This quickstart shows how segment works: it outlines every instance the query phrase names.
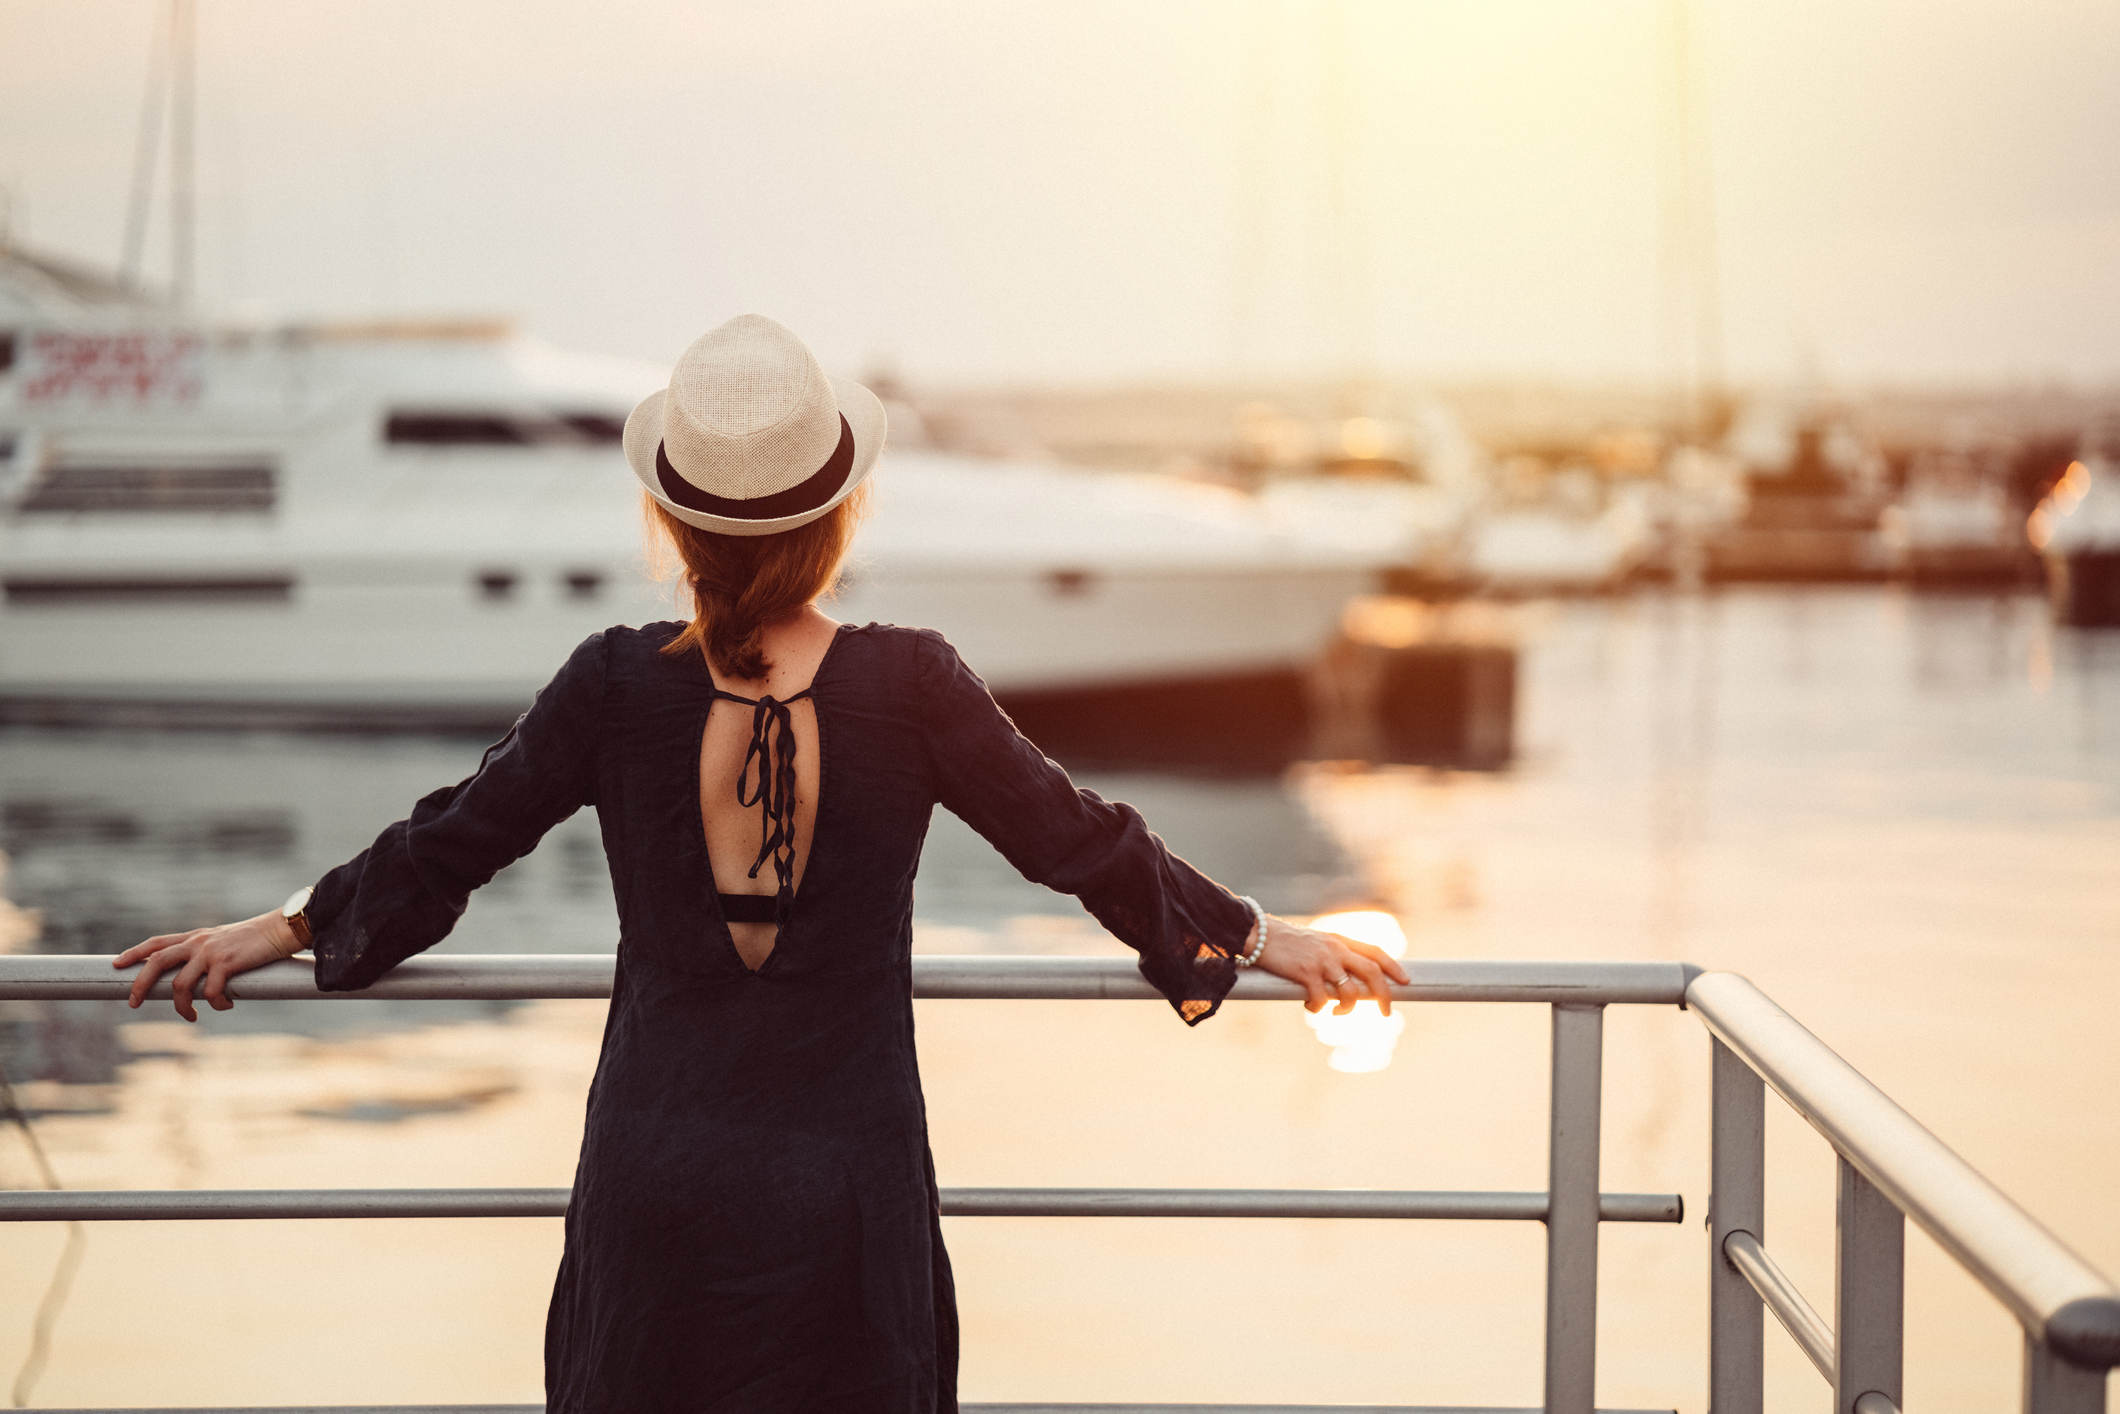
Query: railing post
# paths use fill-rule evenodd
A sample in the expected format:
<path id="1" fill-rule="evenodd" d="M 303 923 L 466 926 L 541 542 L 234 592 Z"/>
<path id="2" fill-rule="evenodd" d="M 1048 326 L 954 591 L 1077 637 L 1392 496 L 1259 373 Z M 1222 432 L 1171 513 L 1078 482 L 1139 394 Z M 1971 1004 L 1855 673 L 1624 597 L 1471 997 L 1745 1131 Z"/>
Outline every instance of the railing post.
<path id="1" fill-rule="evenodd" d="M 1754 1287 L 1728 1258 L 1725 1245 L 1731 1233 L 1741 1231 L 1764 1243 L 1764 1081 L 1719 1039 L 1711 1035 L 1712 1099 L 1711 1184 L 1708 1219 L 1710 1242 L 1709 1414 L 1763 1414 L 1764 1305 Z"/>
<path id="2" fill-rule="evenodd" d="M 1599 1216 L 1602 1035 L 1603 1006 L 1555 1004 L 1553 1012 L 1544 1406 L 1546 1414 L 1594 1414 Z"/>
<path id="3" fill-rule="evenodd" d="M 2077 1366 L 2065 1360 L 2027 1331 L 2024 1344 L 2023 1414 L 2105 1414 L 2107 1373 Z"/>
<path id="4" fill-rule="evenodd" d="M 1868 1392 L 1881 1393 L 1896 1406 L 1902 1405 L 1904 1298 L 1904 1217 L 1889 1199 L 1844 1157 L 1837 1157 L 1835 1316 L 1835 1414 L 1855 1414 L 1855 1402 Z"/>

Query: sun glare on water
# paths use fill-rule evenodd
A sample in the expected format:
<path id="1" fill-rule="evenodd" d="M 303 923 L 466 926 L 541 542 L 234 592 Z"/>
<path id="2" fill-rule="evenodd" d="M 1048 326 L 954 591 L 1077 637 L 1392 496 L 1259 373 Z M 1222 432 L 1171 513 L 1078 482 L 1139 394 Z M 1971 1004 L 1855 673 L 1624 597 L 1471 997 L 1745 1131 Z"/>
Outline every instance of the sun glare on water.
<path id="1" fill-rule="evenodd" d="M 1347 1015 L 1335 1015 L 1331 1008 L 1304 1016 L 1320 1042 L 1332 1048 L 1329 1065 L 1342 1073 L 1367 1073 L 1386 1069 L 1405 1023 L 1403 1014 L 1383 1015 L 1376 1001 L 1364 999 Z M 1395 958 L 1403 958 L 1408 945 L 1405 933 L 1394 915 L 1374 909 L 1329 913 L 1312 919 L 1308 926 L 1376 946 Z"/>

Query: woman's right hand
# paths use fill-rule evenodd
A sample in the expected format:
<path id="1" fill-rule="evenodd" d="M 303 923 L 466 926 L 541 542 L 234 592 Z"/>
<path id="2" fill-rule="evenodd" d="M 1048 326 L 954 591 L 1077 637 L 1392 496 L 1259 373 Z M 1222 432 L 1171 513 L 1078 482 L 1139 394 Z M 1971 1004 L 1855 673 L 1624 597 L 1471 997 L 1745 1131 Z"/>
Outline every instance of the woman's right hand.
<path id="1" fill-rule="evenodd" d="M 235 1003 L 226 993 L 227 982 L 235 975 L 289 957 L 301 947 L 290 922 L 277 910 L 240 922 L 150 938 L 113 958 L 113 966 L 119 969 L 145 962 L 130 990 L 128 1005 L 137 1009 L 147 998 L 158 977 L 178 967 L 173 980 L 174 1007 L 187 1022 L 197 1021 L 192 992 L 204 976 L 203 998 L 216 1010 L 229 1010 Z"/>
<path id="2" fill-rule="evenodd" d="M 1306 991 L 1305 1009 L 1314 1013 L 1334 1004 L 1337 1016 L 1351 1013 L 1357 1000 L 1374 998 L 1385 1015 L 1390 1015 L 1392 1000 L 1389 982 L 1405 984 L 1411 980 L 1402 964 L 1380 948 L 1338 935 L 1296 925 L 1268 914 L 1266 942 L 1255 966 L 1299 985 Z"/>

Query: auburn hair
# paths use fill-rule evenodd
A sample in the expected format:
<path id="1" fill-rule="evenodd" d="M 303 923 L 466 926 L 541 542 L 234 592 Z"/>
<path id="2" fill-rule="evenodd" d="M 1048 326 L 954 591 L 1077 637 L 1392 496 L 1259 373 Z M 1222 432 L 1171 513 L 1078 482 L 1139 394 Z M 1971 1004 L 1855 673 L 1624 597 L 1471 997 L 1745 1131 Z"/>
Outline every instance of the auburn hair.
<path id="1" fill-rule="evenodd" d="M 833 590 L 856 529 L 866 510 L 868 489 L 865 485 L 816 520 L 790 530 L 759 536 L 730 535 L 699 529 L 679 519 L 649 496 L 644 496 L 650 526 L 651 562 L 663 574 L 672 568 L 656 546 L 675 553 L 693 600 L 694 616 L 687 628 L 660 651 L 675 656 L 699 649 L 722 676 L 742 680 L 761 679 L 772 667 L 762 648 L 764 626 L 794 614 Z"/>

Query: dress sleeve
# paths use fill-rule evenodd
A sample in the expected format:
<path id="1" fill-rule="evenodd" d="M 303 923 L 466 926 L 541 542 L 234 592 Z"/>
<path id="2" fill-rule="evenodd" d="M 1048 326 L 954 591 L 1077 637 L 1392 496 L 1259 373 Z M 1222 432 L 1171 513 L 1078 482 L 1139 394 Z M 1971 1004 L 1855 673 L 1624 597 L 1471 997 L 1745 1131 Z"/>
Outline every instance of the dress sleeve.
<path id="1" fill-rule="evenodd" d="M 504 737 L 487 750 L 473 776 L 418 800 L 408 818 L 389 825 L 364 852 L 320 879 L 308 909 L 319 990 L 344 991 L 367 987 L 399 962 L 445 938 L 462 914 L 470 893 L 516 859 L 531 851 L 548 830 L 594 798 L 597 730 L 603 695 L 605 638 L 600 632 L 582 643 Z"/>
<path id="2" fill-rule="evenodd" d="M 978 678 L 939 635 L 924 631 L 922 706 L 938 801 L 985 837 L 1027 878 L 1078 898 L 1106 929 L 1138 953 L 1140 971 L 1192 1025 L 1212 1014 L 1236 980 L 1234 959 L 1251 931 L 1253 915 L 1239 899 L 1169 850 L 1132 807 L 1075 787 L 1064 770 L 1021 735 Z"/>

